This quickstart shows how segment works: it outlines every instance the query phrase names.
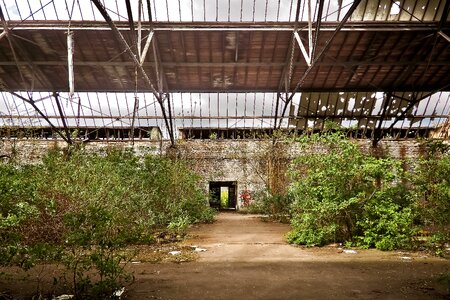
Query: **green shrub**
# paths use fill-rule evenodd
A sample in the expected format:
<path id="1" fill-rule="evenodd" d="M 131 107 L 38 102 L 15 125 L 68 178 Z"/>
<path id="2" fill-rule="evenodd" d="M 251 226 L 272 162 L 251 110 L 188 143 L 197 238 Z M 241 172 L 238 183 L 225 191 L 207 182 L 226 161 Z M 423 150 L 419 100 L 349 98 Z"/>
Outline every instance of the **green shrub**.
<path id="1" fill-rule="evenodd" d="M 336 229 L 336 223 L 321 224 L 316 222 L 315 218 L 316 214 L 312 213 L 305 212 L 300 215 L 294 215 L 291 220 L 291 224 L 294 229 L 287 234 L 287 240 L 291 243 L 304 245 L 309 246 L 321 246 L 328 242 L 331 236 L 333 236 Z"/>
<path id="2" fill-rule="evenodd" d="M 410 191 L 406 187 L 407 183 L 405 174 L 402 167 L 402 162 L 387 158 L 376 158 L 363 154 L 357 145 L 349 140 L 338 131 L 320 135 L 314 134 L 309 136 L 301 137 L 299 141 L 304 153 L 293 161 L 290 168 L 290 173 L 292 180 L 289 193 L 293 201 L 291 208 L 291 223 L 293 230 L 288 235 L 288 240 L 292 243 L 310 245 L 322 245 L 332 242 L 356 241 L 358 245 L 366 247 L 375 247 L 385 250 L 410 246 L 411 238 L 415 231 L 413 224 L 415 213 Z"/>
<path id="3" fill-rule="evenodd" d="M 130 151 L 118 151 L 112 150 L 102 154 L 88 153 L 82 149 L 70 149 L 64 152 L 55 149 L 45 156 L 41 165 L 20 167 L 9 163 L 0 164 L 0 265 L 17 264 L 27 268 L 31 267 L 36 263 L 46 261 L 62 261 L 69 272 L 66 279 L 74 288 L 74 293 L 78 299 L 93 299 L 109 297 L 114 290 L 131 280 L 131 276 L 124 271 L 124 265 L 130 258 L 121 254 L 124 247 L 131 244 L 153 242 L 155 231 L 168 230 L 184 231 L 189 224 L 197 222 L 211 221 L 214 214 L 207 204 L 207 197 L 199 187 L 199 177 L 191 172 L 183 161 L 150 156 L 140 159 Z"/>
<path id="4" fill-rule="evenodd" d="M 289 236 L 289 240 L 298 244 L 317 245 L 335 241 L 343 241 L 352 237 L 356 229 L 355 215 L 360 208 L 366 183 L 359 171 L 359 167 L 363 161 L 363 157 L 357 146 L 347 140 L 337 132 L 321 136 L 313 135 L 301 138 L 300 144 L 305 153 L 294 160 L 290 167 L 290 175 L 293 181 L 288 192 L 294 201 L 291 210 L 293 231 Z M 311 145 L 326 147 L 326 153 L 311 151 Z"/>
<path id="5" fill-rule="evenodd" d="M 22 226 L 30 220 L 34 220 L 38 217 L 39 213 L 36 203 L 36 185 L 33 181 L 33 167 L 27 166 L 22 167 L 11 163 L 0 163 L 0 264 L 6 265 L 11 264 L 18 264 L 26 268 L 30 268 L 32 264 L 31 259 L 27 260 L 31 249 L 27 245 L 23 235 L 24 233 Z"/>
<path id="6" fill-rule="evenodd" d="M 373 201 L 365 206 L 363 216 L 356 222 L 361 233 L 354 237 L 357 245 L 365 248 L 374 247 L 381 250 L 390 250 L 402 248 L 411 248 L 412 238 L 417 231 L 413 223 L 415 214 L 410 207 L 403 207 L 389 200 L 385 200 L 377 196 Z"/>
<path id="7" fill-rule="evenodd" d="M 427 157 L 420 158 L 417 162 L 412 176 L 412 180 L 414 184 L 414 191 L 420 211 L 419 219 L 422 226 L 431 234 L 431 238 L 428 243 L 428 247 L 432 249 L 439 255 L 443 254 L 450 237 L 450 165 L 449 146 L 439 141 L 434 143 L 430 142 L 427 143 L 428 149 Z"/>

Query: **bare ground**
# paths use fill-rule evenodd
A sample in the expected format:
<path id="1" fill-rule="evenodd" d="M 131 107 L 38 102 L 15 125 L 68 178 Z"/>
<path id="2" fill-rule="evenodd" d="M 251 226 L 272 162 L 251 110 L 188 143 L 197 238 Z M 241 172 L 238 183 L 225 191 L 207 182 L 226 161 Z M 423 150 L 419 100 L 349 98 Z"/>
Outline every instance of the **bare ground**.
<path id="1" fill-rule="evenodd" d="M 357 253 L 345 253 L 336 246 L 306 249 L 285 244 L 283 236 L 289 229 L 289 225 L 263 221 L 257 216 L 228 213 L 220 213 L 215 223 L 196 226 L 190 230 L 188 239 L 182 244 L 175 246 L 183 250 L 182 258 L 189 246 L 197 246 L 208 251 L 198 253 L 198 260 L 190 262 L 169 262 L 132 264 L 130 268 L 134 272 L 136 280 L 131 286 L 127 287 L 127 299 L 450 299 L 450 294 L 447 286 L 438 284 L 436 278 L 441 274 L 450 272 L 450 261 L 430 256 L 423 253 L 391 252 L 384 252 L 373 250 L 356 250 Z M 25 297 L 25 290 L 35 288 L 30 282 L 34 275 L 29 275 L 28 280 L 16 281 L 10 279 L 0 278 L 0 292 L 6 289 L 17 297 Z"/>

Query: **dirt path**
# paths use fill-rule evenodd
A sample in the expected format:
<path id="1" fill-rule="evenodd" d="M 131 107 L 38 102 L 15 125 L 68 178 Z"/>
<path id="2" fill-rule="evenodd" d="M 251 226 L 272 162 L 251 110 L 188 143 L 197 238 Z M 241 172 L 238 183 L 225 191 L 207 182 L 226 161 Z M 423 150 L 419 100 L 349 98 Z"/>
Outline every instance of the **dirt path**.
<path id="1" fill-rule="evenodd" d="M 201 253 L 199 262 L 261 262 L 290 261 L 305 258 L 306 253 L 302 253 L 295 248 L 285 243 L 284 236 L 290 229 L 289 225 L 272 222 L 263 222 L 260 217 L 253 215 L 244 215 L 233 213 L 222 213 L 217 216 L 215 223 L 208 225 L 201 225 L 189 231 L 189 235 L 193 237 L 186 242 L 190 245 L 196 245 L 208 250 Z"/>
<path id="2" fill-rule="evenodd" d="M 190 237 L 183 246 L 198 246 L 208 251 L 199 253 L 198 261 L 181 263 L 141 263 L 129 265 L 135 276 L 135 282 L 127 288 L 127 299 L 317 299 L 450 299 L 450 294 L 446 287 L 437 284 L 436 277 L 445 272 L 450 274 L 450 261 L 418 253 L 390 252 L 382 252 L 374 250 L 357 250 L 357 253 L 346 253 L 335 247 L 327 247 L 307 249 L 292 246 L 285 243 L 283 236 L 289 229 L 288 225 L 262 221 L 256 216 L 231 213 L 220 213 L 215 223 L 196 226 L 189 231 Z M 22 295 L 29 295 L 36 292 L 36 280 L 32 277 L 38 274 L 34 271 L 26 275 L 15 274 L 18 280 L 4 279 L 0 276 L 0 291 L 9 291 L 20 299 L 30 299 Z M 52 278 L 50 272 L 47 280 L 50 287 Z"/>
<path id="3" fill-rule="evenodd" d="M 356 254 L 342 252 L 335 247 L 304 249 L 287 245 L 282 237 L 289 229 L 288 225 L 261 221 L 257 216 L 221 213 L 214 224 L 201 225 L 191 230 L 190 234 L 193 238 L 187 241 L 186 245 L 195 245 L 208 250 L 200 253 L 198 262 L 175 264 L 137 265 L 137 281 L 131 288 L 129 295 L 132 299 L 314 299 L 445 299 L 449 297 L 448 291 L 435 283 L 435 276 L 443 272 L 450 272 L 450 261 L 415 253 L 383 252 L 372 250 L 357 250 Z"/>

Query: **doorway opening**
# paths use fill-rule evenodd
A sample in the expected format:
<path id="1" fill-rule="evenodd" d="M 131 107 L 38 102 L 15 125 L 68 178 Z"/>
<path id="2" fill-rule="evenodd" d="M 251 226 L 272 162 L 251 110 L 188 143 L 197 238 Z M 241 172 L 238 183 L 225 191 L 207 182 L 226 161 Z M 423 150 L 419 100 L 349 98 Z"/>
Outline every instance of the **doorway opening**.
<path id="1" fill-rule="evenodd" d="M 210 198 L 209 202 L 211 207 L 213 208 L 225 210 L 236 209 L 237 199 L 237 191 L 236 186 L 237 186 L 236 182 L 230 182 L 210 182 L 209 185 Z"/>

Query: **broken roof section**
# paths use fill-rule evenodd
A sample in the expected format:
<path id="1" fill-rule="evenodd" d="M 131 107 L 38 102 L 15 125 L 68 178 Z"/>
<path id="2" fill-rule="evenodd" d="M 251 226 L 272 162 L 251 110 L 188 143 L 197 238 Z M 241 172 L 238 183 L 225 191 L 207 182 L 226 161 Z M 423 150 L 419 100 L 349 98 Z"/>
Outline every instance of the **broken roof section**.
<path id="1" fill-rule="evenodd" d="M 402 128 L 403 137 L 415 137 L 420 129 L 428 130 L 446 123 L 450 109 L 450 92 L 417 95 L 416 102 L 411 101 L 412 93 L 397 93 L 391 97 L 388 104 L 386 95 L 381 92 L 372 93 L 362 92 L 343 92 L 337 93 L 299 93 L 294 98 L 285 118 L 278 121 L 279 128 L 304 132 L 323 130 L 326 121 L 331 121 L 359 132 L 361 137 L 372 137 L 378 129 L 394 138 Z M 194 129 L 204 128 L 212 131 L 224 129 L 237 130 L 274 128 L 275 112 L 283 109 L 283 103 L 277 101 L 277 94 L 273 93 L 174 93 L 171 98 L 175 128 Z M 141 128 L 158 127 L 163 129 L 163 136 L 168 137 L 161 110 L 152 95 L 145 93 L 77 93 L 71 99 L 66 92 L 59 95 L 66 124 L 72 131 L 78 128 L 89 128 L 94 132 L 100 128 L 119 128 L 130 127 Z M 0 100 L 0 126 L 17 127 L 44 127 L 48 124 L 36 111 L 33 106 L 7 93 L 2 93 Z M 40 92 L 32 95 L 37 107 L 42 111 L 57 128 L 64 128 L 55 100 L 51 94 Z M 139 108 L 135 113 L 133 125 L 133 113 L 135 97 L 139 99 Z M 27 93 L 19 93 L 26 97 Z"/>

